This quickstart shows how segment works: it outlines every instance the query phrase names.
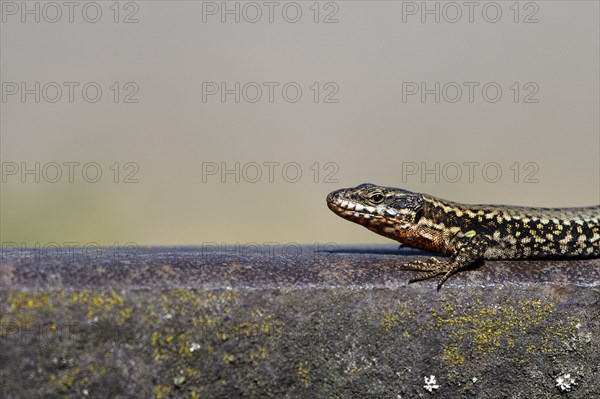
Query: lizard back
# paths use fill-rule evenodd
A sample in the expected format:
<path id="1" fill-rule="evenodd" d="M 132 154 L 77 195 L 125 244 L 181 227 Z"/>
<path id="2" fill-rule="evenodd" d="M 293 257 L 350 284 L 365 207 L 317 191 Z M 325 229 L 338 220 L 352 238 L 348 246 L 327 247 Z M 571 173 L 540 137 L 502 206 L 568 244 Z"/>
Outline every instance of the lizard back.
<path id="1" fill-rule="evenodd" d="M 467 205 L 444 200 L 428 195 L 423 195 L 425 206 L 424 214 L 426 226 L 431 221 L 434 229 L 445 230 L 459 227 L 458 238 L 472 231 L 486 236 L 492 244 L 485 253 L 484 259 L 509 259 L 555 257 L 591 257 L 600 256 L 600 206 L 569 208 L 541 208 L 505 205 Z"/>

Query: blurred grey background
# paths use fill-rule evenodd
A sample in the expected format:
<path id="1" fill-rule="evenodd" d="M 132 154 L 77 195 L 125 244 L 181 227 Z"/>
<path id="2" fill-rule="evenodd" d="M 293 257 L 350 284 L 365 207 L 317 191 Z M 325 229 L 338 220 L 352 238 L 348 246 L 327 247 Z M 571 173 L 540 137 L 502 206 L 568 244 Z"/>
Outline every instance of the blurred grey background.
<path id="1" fill-rule="evenodd" d="M 203 243 L 372 243 L 389 241 L 337 217 L 326 208 L 325 197 L 329 191 L 366 182 L 402 187 L 465 203 L 496 203 L 556 207 L 600 204 L 599 3 L 593 1 L 473 2 L 471 6 L 450 2 L 352 1 L 340 2 L 234 2 L 168 1 L 46 3 L 2 1 L 0 76 L 2 80 L 0 230 L 2 245 L 43 245 L 50 243 L 169 245 L 199 245 Z"/>

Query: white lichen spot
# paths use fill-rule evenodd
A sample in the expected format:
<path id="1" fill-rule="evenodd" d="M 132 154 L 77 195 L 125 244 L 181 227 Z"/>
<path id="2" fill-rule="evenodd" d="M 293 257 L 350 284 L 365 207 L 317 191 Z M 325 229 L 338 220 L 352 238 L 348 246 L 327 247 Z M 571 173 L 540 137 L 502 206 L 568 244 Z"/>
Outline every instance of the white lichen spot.
<path id="1" fill-rule="evenodd" d="M 83 389 L 82 393 L 84 396 L 88 396 L 89 395 L 89 391 L 87 389 Z"/>
<path id="2" fill-rule="evenodd" d="M 433 375 L 432 375 L 428 378 L 429 377 L 424 377 L 425 384 L 423 387 L 430 392 L 439 389 L 439 385 L 437 385 L 436 381 L 436 377 Z"/>
<path id="3" fill-rule="evenodd" d="M 575 379 L 570 376 L 572 375 L 568 374 L 564 374 L 556 378 L 556 385 L 560 390 L 565 391 L 570 391 L 573 385 L 576 385 Z"/>
<path id="4" fill-rule="evenodd" d="M 185 381 L 185 377 L 183 376 L 177 376 L 173 378 L 174 385 L 179 386 L 181 386 Z"/>
<path id="5" fill-rule="evenodd" d="M 472 379 L 473 384 L 475 384 L 478 380 L 478 378 L 474 377 Z"/>
<path id="6" fill-rule="evenodd" d="M 197 343 L 193 342 L 192 342 L 189 348 L 189 351 L 192 352 L 193 352 L 200 349 L 201 347 L 201 345 Z"/>

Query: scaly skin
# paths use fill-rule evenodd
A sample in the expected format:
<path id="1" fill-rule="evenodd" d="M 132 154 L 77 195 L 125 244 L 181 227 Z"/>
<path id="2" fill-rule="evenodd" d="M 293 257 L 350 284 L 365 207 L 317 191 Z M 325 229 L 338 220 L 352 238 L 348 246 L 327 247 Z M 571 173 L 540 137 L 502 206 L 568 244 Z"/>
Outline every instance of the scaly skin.
<path id="1" fill-rule="evenodd" d="M 426 261 L 417 261 L 405 264 L 404 268 L 422 272 L 409 282 L 428 279 L 442 274 L 438 288 L 456 271 L 482 259 L 571 258 L 590 258 L 600 256 L 600 206 L 576 208 L 538 208 L 492 205 L 467 205 L 448 201 L 425 194 L 415 193 L 403 189 L 366 184 L 352 188 L 341 189 L 328 194 L 327 201 L 329 208 L 339 216 L 364 226 L 372 231 L 411 247 L 424 249 L 450 255 L 447 259 L 430 258 Z"/>

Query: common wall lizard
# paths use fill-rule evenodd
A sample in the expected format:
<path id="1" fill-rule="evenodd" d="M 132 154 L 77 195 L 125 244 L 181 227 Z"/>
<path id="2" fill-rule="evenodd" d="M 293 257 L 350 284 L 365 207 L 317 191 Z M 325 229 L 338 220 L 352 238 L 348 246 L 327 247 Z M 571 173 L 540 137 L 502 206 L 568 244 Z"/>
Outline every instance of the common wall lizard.
<path id="1" fill-rule="evenodd" d="M 362 225 L 372 231 L 411 247 L 429 250 L 449 255 L 446 259 L 431 258 L 426 261 L 416 261 L 403 265 L 404 268 L 421 272 L 409 282 L 428 279 L 442 274 L 438 288 L 456 271 L 482 259 L 569 258 L 600 257 L 600 206 L 576 208 L 539 208 L 493 205 L 467 205 L 444 200 L 430 195 L 412 192 L 397 188 L 379 186 L 372 184 L 362 184 L 354 188 L 341 189 L 328 194 L 327 201 L 329 208 L 339 216 Z"/>

